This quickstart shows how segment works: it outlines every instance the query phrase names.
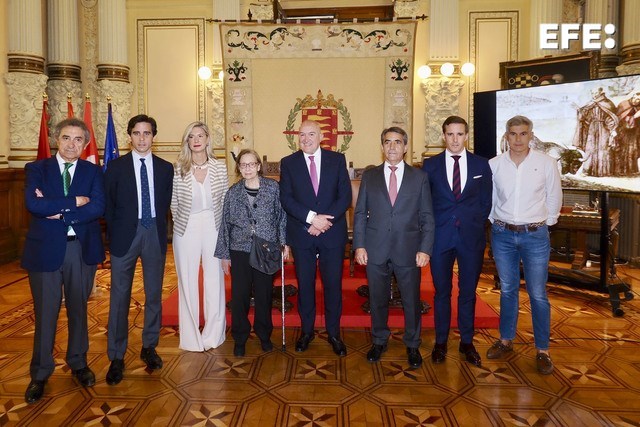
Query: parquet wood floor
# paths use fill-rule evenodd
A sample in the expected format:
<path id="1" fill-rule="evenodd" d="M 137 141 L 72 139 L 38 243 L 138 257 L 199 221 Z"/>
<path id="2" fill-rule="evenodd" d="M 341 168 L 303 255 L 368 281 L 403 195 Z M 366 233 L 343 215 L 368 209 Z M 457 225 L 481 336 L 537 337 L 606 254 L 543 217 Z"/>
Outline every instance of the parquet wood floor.
<path id="1" fill-rule="evenodd" d="M 84 389 L 73 379 L 63 359 L 66 346 L 66 313 L 61 312 L 56 346 L 58 366 L 46 386 L 44 399 L 33 405 L 25 405 L 23 397 L 27 383 L 33 331 L 33 310 L 25 272 L 14 263 L 0 267 L 0 426 L 123 425 L 150 426 L 417 426 L 640 426 L 640 297 L 624 303 L 625 317 L 612 318 L 606 295 L 550 286 L 552 310 L 552 354 L 557 370 L 550 376 L 537 375 L 527 294 L 521 291 L 521 306 L 516 351 L 505 360 L 489 361 L 483 356 L 498 334 L 496 330 L 478 330 L 474 341 L 483 358 L 482 368 L 463 363 L 457 351 L 457 336 L 452 337 L 446 363 L 433 366 L 429 357 L 435 333 L 424 329 L 422 351 L 425 362 L 419 370 L 408 369 L 400 330 L 394 331 L 389 347 L 379 364 L 369 364 L 364 357 L 370 346 L 368 329 L 343 330 L 343 336 L 348 348 L 348 357 L 337 358 L 326 341 L 324 330 L 304 354 L 293 350 L 300 329 L 287 328 L 287 350 L 262 353 L 256 336 L 249 338 L 246 358 L 233 358 L 233 341 L 230 337 L 220 348 L 203 353 L 187 353 L 178 349 L 178 330 L 164 327 L 158 351 L 166 363 L 160 371 L 148 372 L 139 358 L 143 296 L 139 269 L 131 303 L 129 344 L 124 382 L 108 387 L 104 379 L 109 363 L 106 354 L 106 328 L 109 294 L 109 270 L 98 270 L 96 293 L 89 302 L 90 351 L 88 360 L 98 379 L 94 388 Z M 499 293 L 488 278 L 484 276 L 477 292 L 497 311 L 499 306 Z M 172 254 L 168 256 L 164 295 L 168 295 L 177 286 Z M 640 290 L 640 270 L 620 268 L 619 272 Z M 274 331 L 273 342 L 279 343 L 280 331 Z"/>

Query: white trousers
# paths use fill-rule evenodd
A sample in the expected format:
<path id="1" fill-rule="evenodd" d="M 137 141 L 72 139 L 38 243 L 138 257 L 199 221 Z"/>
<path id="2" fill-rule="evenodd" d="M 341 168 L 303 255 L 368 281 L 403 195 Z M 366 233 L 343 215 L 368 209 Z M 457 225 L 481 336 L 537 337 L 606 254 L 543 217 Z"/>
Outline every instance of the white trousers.
<path id="1" fill-rule="evenodd" d="M 174 233 L 173 240 L 173 246 L 176 270 L 178 278 L 179 300 L 179 325 L 180 339 L 179 348 L 189 351 L 205 351 L 219 346 L 225 341 L 226 318 L 224 277 L 220 260 L 214 257 L 214 253 L 218 235 L 215 225 L 214 215 L 212 211 L 204 211 L 189 217 L 188 224 L 183 236 Z M 199 329 L 199 291 L 198 287 L 199 269 L 201 262 L 203 270 L 203 305 L 205 325 L 201 333 Z"/>

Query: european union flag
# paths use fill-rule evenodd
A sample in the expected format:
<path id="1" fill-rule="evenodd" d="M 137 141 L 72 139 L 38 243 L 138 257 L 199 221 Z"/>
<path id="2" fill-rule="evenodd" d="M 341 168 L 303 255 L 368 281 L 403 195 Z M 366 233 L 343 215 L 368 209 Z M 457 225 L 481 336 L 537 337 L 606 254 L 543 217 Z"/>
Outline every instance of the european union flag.
<path id="1" fill-rule="evenodd" d="M 115 129 L 112 113 L 112 107 L 110 102 L 108 105 L 108 113 L 106 133 L 104 149 L 103 170 L 106 171 L 107 167 L 109 161 L 115 159 L 119 157 L 119 153 Z"/>

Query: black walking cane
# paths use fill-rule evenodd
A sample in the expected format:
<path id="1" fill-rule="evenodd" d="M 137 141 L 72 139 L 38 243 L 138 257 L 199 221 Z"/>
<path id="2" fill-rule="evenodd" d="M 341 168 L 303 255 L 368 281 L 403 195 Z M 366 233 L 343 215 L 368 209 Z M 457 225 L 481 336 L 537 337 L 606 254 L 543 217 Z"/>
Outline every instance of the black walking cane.
<path id="1" fill-rule="evenodd" d="M 284 260 L 284 249 L 281 249 L 282 254 L 281 259 L 281 299 L 282 333 L 282 351 L 285 352 L 286 350 L 285 326 L 285 283 Z"/>

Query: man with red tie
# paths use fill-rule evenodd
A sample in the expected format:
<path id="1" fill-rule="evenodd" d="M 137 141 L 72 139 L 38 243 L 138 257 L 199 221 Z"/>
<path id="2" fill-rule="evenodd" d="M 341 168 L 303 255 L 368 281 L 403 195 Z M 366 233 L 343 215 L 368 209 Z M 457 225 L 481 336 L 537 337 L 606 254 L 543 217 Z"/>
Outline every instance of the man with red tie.
<path id="1" fill-rule="evenodd" d="M 404 312 L 405 330 L 403 340 L 407 348 L 408 364 L 415 369 L 423 363 L 419 348 L 421 343 L 420 268 L 428 264 L 432 250 L 434 235 L 434 224 L 428 176 L 420 170 L 409 165 L 402 160 L 407 151 L 408 135 L 402 128 L 392 127 L 382 131 L 381 140 L 385 163 L 364 172 L 354 213 L 354 238 L 355 258 L 358 263 L 366 266 L 370 294 L 372 346 L 367 355 L 367 361 L 377 362 L 386 349 L 390 331 L 388 325 L 388 309 L 391 280 L 394 273 L 401 293 Z"/>
<path id="2" fill-rule="evenodd" d="M 299 150 L 281 160 L 280 190 L 281 203 L 287 214 L 287 241 L 293 252 L 298 288 L 298 309 L 301 319 L 302 333 L 296 344 L 296 352 L 306 351 L 310 342 L 314 339 L 316 270 L 319 265 L 324 290 L 325 322 L 329 342 L 334 352 L 340 356 L 346 356 L 346 347 L 340 337 L 340 321 L 342 309 L 342 274 L 344 254 L 347 237 L 346 212 L 352 202 L 351 186 L 343 154 L 320 148 L 322 133 L 319 123 L 305 120 L 299 128 Z"/>
<path id="3" fill-rule="evenodd" d="M 435 287 L 434 314 L 436 341 L 431 354 L 433 363 L 441 363 L 445 360 L 451 320 L 451 302 L 453 267 L 456 260 L 458 264 L 458 326 L 460 333 L 460 341 L 459 350 L 469 363 L 480 366 L 481 359 L 473 344 L 476 291 L 486 245 L 485 224 L 491 210 L 492 192 L 492 175 L 488 160 L 468 152 L 465 147 L 468 137 L 468 124 L 463 118 L 456 116 L 449 116 L 442 125 L 446 149 L 441 153 L 426 160 L 423 165 L 423 169 L 429 176 L 436 225 L 434 249 L 431 260 L 431 272 Z"/>

